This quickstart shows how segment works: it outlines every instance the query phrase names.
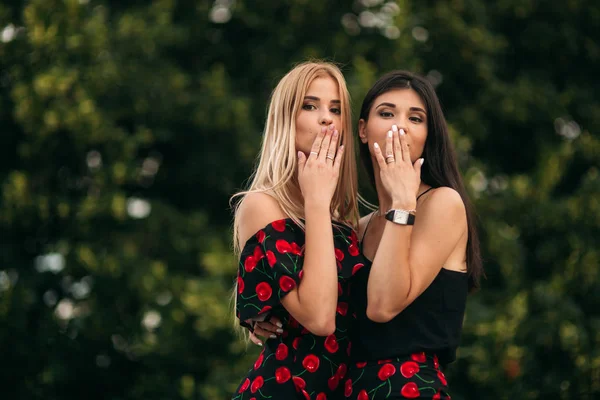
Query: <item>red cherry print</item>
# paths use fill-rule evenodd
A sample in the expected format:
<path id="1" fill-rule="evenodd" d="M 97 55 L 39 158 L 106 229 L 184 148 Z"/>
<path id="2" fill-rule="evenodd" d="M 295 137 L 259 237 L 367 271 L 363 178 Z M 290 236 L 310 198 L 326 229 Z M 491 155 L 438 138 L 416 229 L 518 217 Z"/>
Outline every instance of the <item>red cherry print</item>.
<path id="1" fill-rule="evenodd" d="M 421 353 L 415 353 L 411 355 L 412 360 L 421 363 L 425 363 L 426 361 L 426 357 L 424 352 L 419 352 Z"/>
<path id="2" fill-rule="evenodd" d="M 260 314 L 264 313 L 272 309 L 272 306 L 267 306 L 269 305 L 265 306 L 257 313 Z"/>
<path id="3" fill-rule="evenodd" d="M 388 363 L 391 363 L 392 361 L 392 359 L 385 359 L 383 360 L 378 360 L 377 364 L 378 363 L 380 365 Z"/>
<path id="4" fill-rule="evenodd" d="M 292 248 L 290 244 L 286 240 L 280 239 L 276 241 L 275 246 L 278 252 L 282 254 L 291 252 Z"/>
<path id="5" fill-rule="evenodd" d="M 300 342 L 301 338 L 300 337 L 296 337 L 293 341 L 292 343 L 292 347 L 296 350 L 298 349 Z"/>
<path id="6" fill-rule="evenodd" d="M 330 334 L 326 339 L 324 344 L 327 351 L 331 353 L 336 353 L 339 349 L 339 345 L 335 336 L 335 334 Z"/>
<path id="7" fill-rule="evenodd" d="M 343 316 L 346 316 L 348 309 L 348 303 L 344 302 L 339 302 L 337 305 L 337 313 L 338 313 Z"/>
<path id="8" fill-rule="evenodd" d="M 350 396 L 352 393 L 352 381 L 353 380 L 349 379 L 345 382 L 345 388 L 344 393 L 345 397 L 350 397 Z"/>
<path id="9" fill-rule="evenodd" d="M 244 268 L 246 272 L 252 272 L 256 266 L 258 262 L 251 254 L 249 257 L 248 255 L 244 261 Z"/>
<path id="10" fill-rule="evenodd" d="M 411 361 L 407 361 L 402 364 L 400 368 L 401 373 L 405 378 L 409 378 L 413 377 L 416 373 L 418 373 L 420 369 L 418 364 L 415 362 Z"/>
<path id="11" fill-rule="evenodd" d="M 260 389 L 263 386 L 264 382 L 264 378 L 261 376 L 257 376 L 254 380 L 251 385 L 251 392 L 254 393 Z"/>
<path id="12" fill-rule="evenodd" d="M 265 282 L 261 282 L 256 286 L 256 290 L 258 297 L 260 301 L 266 301 L 270 298 L 272 294 L 272 290 L 269 284 Z"/>
<path id="13" fill-rule="evenodd" d="M 439 392 L 437 393 L 433 395 L 435 396 L 433 396 L 432 400 L 441 400 L 441 393 Z"/>
<path id="14" fill-rule="evenodd" d="M 437 372 L 438 377 L 443 385 L 446 386 L 447 386 L 447 381 L 444 374 L 440 371 Z"/>
<path id="15" fill-rule="evenodd" d="M 240 388 L 238 393 L 241 393 L 247 390 L 250 385 L 250 381 L 247 377 L 244 382 Z"/>
<path id="16" fill-rule="evenodd" d="M 285 219 L 274 221 L 271 224 L 272 228 L 279 232 L 283 232 L 285 230 L 286 224 L 286 220 Z"/>
<path id="17" fill-rule="evenodd" d="M 381 381 L 385 381 L 396 373 L 396 369 L 393 364 L 384 364 L 380 369 L 378 373 L 378 377 Z"/>
<path id="18" fill-rule="evenodd" d="M 339 377 L 340 380 L 344 378 L 347 372 L 347 368 L 346 364 L 342 363 L 338 366 L 338 368 L 335 375 Z"/>
<path id="19" fill-rule="evenodd" d="M 275 264 L 277 260 L 276 261 L 276 257 L 274 254 L 271 250 L 267 250 L 266 255 L 267 260 L 270 267 L 272 268 Z"/>
<path id="20" fill-rule="evenodd" d="M 291 374 L 290 370 L 286 367 L 280 367 L 276 369 L 275 374 L 276 381 L 279 385 L 286 382 L 291 378 Z"/>
<path id="21" fill-rule="evenodd" d="M 357 362 L 356 365 L 357 368 L 364 368 L 367 364 L 367 362 Z"/>
<path id="22" fill-rule="evenodd" d="M 328 379 L 328 387 L 333 391 L 338 387 L 340 380 L 340 379 L 336 374 Z"/>
<path id="23" fill-rule="evenodd" d="M 259 368 L 261 365 L 263 361 L 264 357 L 264 349 L 260 354 L 258 358 L 255 362 L 254 364 L 254 368 L 255 370 Z"/>
<path id="24" fill-rule="evenodd" d="M 402 387 L 401 392 L 402 395 L 407 398 L 416 398 L 420 396 L 420 392 L 415 382 L 409 382 Z"/>
<path id="25" fill-rule="evenodd" d="M 318 357 L 312 354 L 310 354 L 306 356 L 302 362 L 303 367 L 309 372 L 313 373 L 316 372 L 319 367 L 320 363 L 320 361 Z"/>
<path id="26" fill-rule="evenodd" d="M 334 252 L 335 252 L 335 257 L 338 261 L 342 261 L 344 258 L 344 254 L 341 250 L 336 248 Z"/>
<path id="27" fill-rule="evenodd" d="M 239 275 L 237 278 L 237 288 L 238 294 L 239 294 L 243 293 L 245 285 L 243 280 Z"/>
<path id="28" fill-rule="evenodd" d="M 296 287 L 296 282 L 290 277 L 286 275 L 284 275 L 279 279 L 279 283 L 280 287 L 283 292 L 288 292 Z"/>
<path id="29" fill-rule="evenodd" d="M 353 243 L 349 245 L 348 249 L 348 253 L 353 257 L 358 256 L 359 252 L 359 249 L 357 245 Z"/>
<path id="30" fill-rule="evenodd" d="M 316 400 L 327 400 L 326 394 L 322 392 L 317 395 Z"/>
<path id="31" fill-rule="evenodd" d="M 286 344 L 282 343 L 280 343 L 276 351 L 276 359 L 280 361 L 284 360 L 287 358 L 288 354 L 288 348 Z"/>
<path id="32" fill-rule="evenodd" d="M 302 249 L 297 243 L 293 242 L 290 244 L 291 248 L 290 252 L 293 254 L 298 255 L 302 255 Z"/>
<path id="33" fill-rule="evenodd" d="M 369 400 L 368 394 L 367 393 L 364 389 L 360 391 L 357 398 L 359 400 Z"/>
<path id="34" fill-rule="evenodd" d="M 364 264 L 362 263 L 356 263 L 358 264 L 354 265 L 352 272 L 352 275 L 356 274 L 363 266 L 364 268 Z"/>
<path id="35" fill-rule="evenodd" d="M 303 390 L 301 391 L 305 399 L 306 400 L 311 400 L 310 396 L 306 390 Z"/>
<path id="36" fill-rule="evenodd" d="M 297 376 L 293 376 L 292 379 L 297 391 L 299 391 L 298 392 L 302 390 L 306 387 L 306 383 L 303 378 Z"/>
<path id="37" fill-rule="evenodd" d="M 439 361 L 437 355 L 434 355 L 434 365 L 435 369 L 439 369 Z"/>
<path id="38" fill-rule="evenodd" d="M 259 242 L 259 243 L 263 243 L 264 240 L 266 236 L 265 232 L 262 230 L 261 230 L 257 232 L 256 237 Z"/>

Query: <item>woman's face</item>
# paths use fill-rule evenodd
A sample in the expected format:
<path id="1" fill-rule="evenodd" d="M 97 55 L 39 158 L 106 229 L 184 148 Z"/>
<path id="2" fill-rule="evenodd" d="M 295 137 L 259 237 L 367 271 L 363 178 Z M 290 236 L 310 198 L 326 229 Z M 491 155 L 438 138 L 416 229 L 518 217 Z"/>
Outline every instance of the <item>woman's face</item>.
<path id="1" fill-rule="evenodd" d="M 303 152 L 308 156 L 315 138 L 322 128 L 334 124 L 336 129 L 341 132 L 342 123 L 341 116 L 341 106 L 338 83 L 332 78 L 328 77 L 315 78 L 308 88 L 301 109 L 296 118 L 296 149 Z"/>
<path id="2" fill-rule="evenodd" d="M 373 156 L 373 144 L 377 142 L 385 154 L 387 133 L 392 129 L 392 125 L 396 125 L 399 129 L 404 129 L 410 153 L 412 164 L 421 157 L 427 137 L 428 129 L 426 108 L 420 96 L 412 89 L 394 89 L 382 94 L 376 98 L 369 112 L 368 122 L 361 118 L 359 122 L 359 136 L 362 143 L 368 143 L 369 150 Z"/>

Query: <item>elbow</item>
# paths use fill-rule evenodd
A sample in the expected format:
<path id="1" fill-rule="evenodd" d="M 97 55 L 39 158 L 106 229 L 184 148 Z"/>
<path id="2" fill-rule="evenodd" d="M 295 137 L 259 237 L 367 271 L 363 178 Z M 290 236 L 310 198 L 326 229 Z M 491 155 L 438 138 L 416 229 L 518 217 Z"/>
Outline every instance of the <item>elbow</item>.
<path id="1" fill-rule="evenodd" d="M 399 314 L 402 310 L 393 310 L 381 305 L 368 305 L 366 313 L 369 320 L 378 323 L 386 323 L 390 321 Z"/>
<path id="2" fill-rule="evenodd" d="M 325 321 L 321 323 L 316 324 L 310 329 L 312 333 L 318 336 L 328 336 L 334 333 L 336 329 L 336 325 L 334 320 L 329 320 L 331 321 Z"/>
<path id="3" fill-rule="evenodd" d="M 305 326 L 309 331 L 315 335 L 320 336 L 328 336 L 334 333 L 336 329 L 335 316 L 330 317 L 329 316 L 316 319 L 310 322 L 309 326 Z"/>

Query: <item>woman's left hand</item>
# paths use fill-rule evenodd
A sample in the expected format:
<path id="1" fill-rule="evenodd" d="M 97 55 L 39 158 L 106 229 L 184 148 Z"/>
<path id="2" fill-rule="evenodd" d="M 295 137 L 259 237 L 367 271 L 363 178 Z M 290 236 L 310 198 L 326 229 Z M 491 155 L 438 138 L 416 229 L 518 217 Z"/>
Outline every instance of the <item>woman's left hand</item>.
<path id="1" fill-rule="evenodd" d="M 408 210 L 412 210 L 416 208 L 416 197 L 420 183 L 421 169 L 424 159 L 420 158 L 414 164 L 411 162 L 410 153 L 404 131 L 399 132 L 394 124 L 393 129 L 389 131 L 386 139 L 385 154 L 378 144 L 374 142 L 374 153 L 380 169 L 380 177 L 384 188 L 392 200 L 392 208 L 398 208 Z"/>

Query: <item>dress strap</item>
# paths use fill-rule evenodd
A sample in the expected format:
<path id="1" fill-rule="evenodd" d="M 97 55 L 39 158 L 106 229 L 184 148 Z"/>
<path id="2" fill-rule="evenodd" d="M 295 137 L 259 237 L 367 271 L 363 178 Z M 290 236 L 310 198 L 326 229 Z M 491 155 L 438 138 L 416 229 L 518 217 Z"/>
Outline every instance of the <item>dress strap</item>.
<path id="1" fill-rule="evenodd" d="M 368 228 L 371 222 L 373 217 L 375 214 L 375 212 L 373 212 L 370 217 L 368 221 L 364 231 L 363 230 L 363 234 L 360 239 L 360 242 L 359 246 L 362 253 L 363 247 L 363 240 L 366 235 Z"/>
<path id="2" fill-rule="evenodd" d="M 418 201 L 419 198 L 425 194 L 433 189 L 434 189 L 434 187 L 430 187 L 430 188 L 426 190 L 422 193 L 419 195 L 418 196 L 416 199 Z"/>

